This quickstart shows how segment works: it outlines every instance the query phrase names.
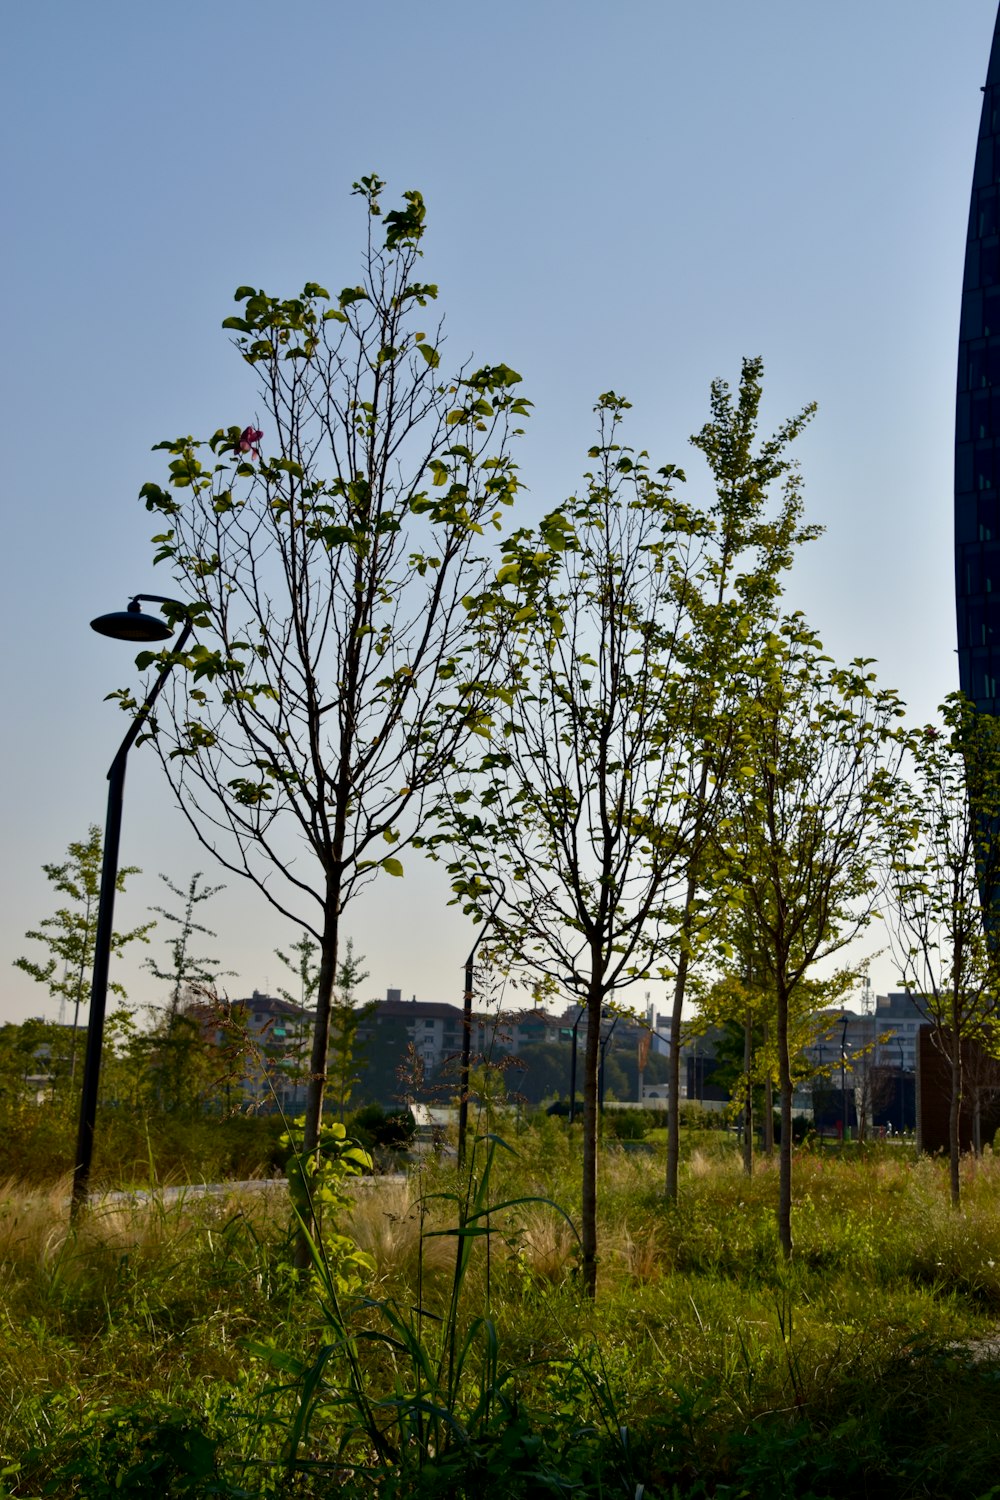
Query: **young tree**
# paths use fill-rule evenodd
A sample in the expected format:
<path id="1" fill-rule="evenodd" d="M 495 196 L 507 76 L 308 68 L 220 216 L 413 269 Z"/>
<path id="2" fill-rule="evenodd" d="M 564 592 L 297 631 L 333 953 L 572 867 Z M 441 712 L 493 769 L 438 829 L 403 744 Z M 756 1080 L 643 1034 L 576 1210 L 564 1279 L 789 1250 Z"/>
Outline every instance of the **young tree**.
<path id="1" fill-rule="evenodd" d="M 753 1136 L 755 1113 L 760 1115 L 761 1132 L 767 1154 L 774 1152 L 772 1093 L 781 1080 L 777 1045 L 777 1006 L 773 988 L 759 978 L 765 966 L 734 949 L 739 972 L 725 972 L 697 999 L 698 1015 L 694 1028 L 687 1028 L 688 1036 L 710 1026 L 722 1031 L 715 1051 L 722 1064 L 716 1067 L 714 1079 L 729 1089 L 733 1103 L 740 1108 L 745 1175 L 753 1176 Z M 788 1047 L 793 1086 L 810 1075 L 804 1052 L 815 1040 L 823 1007 L 847 986 L 848 976 L 846 970 L 827 981 L 805 980 L 796 988 L 788 1022 Z"/>
<path id="2" fill-rule="evenodd" d="M 291 945 L 289 954 L 275 948 L 275 955 L 298 976 L 299 983 L 297 995 L 282 987 L 277 987 L 277 995 L 298 1009 L 299 1015 L 292 1044 L 286 1051 L 283 1063 L 283 1070 L 288 1081 L 293 1085 L 307 1080 L 309 1075 L 309 1057 L 311 1049 L 311 1009 L 319 982 L 321 964 L 316 960 L 321 948 L 304 929 L 297 942 Z"/>
<path id="3" fill-rule="evenodd" d="M 875 1038 L 871 1045 L 852 1058 L 851 1067 L 851 1076 L 857 1126 L 857 1141 L 862 1144 L 868 1137 L 869 1130 L 874 1128 L 875 1115 L 893 1099 L 895 1092 L 895 1074 L 879 1060 L 877 1048 L 880 1038 Z"/>
<path id="4" fill-rule="evenodd" d="M 399 209 L 382 210 L 383 182 L 371 175 L 354 186 L 369 215 L 361 281 L 333 297 L 310 281 L 300 296 L 284 300 L 248 286 L 237 290 L 242 312 L 225 320 L 239 352 L 257 374 L 265 426 L 220 428 L 206 445 L 188 437 L 160 445 L 170 454 L 169 486 L 144 485 L 146 507 L 166 519 L 156 557 L 168 563 L 202 637 L 171 680 L 175 694 L 159 717 L 161 755 L 173 787 L 197 834 L 227 868 L 252 880 L 275 907 L 304 926 L 321 948 L 304 1142 L 315 1152 L 322 1110 L 343 913 L 375 874 L 402 875 L 400 855 L 422 824 L 426 798 L 490 708 L 497 637 L 468 605 L 489 575 L 480 544 L 518 488 L 508 440 L 528 404 L 516 391 L 519 377 L 503 363 L 442 377 L 439 330 L 423 321 L 438 289 L 417 277 L 426 212 L 419 192 L 407 192 Z"/>
<path id="5" fill-rule="evenodd" d="M 628 403 L 609 393 L 597 404 L 600 432 L 583 492 L 507 542 L 497 584 L 517 631 L 506 650 L 506 707 L 489 726 L 484 755 L 455 779 L 439 842 L 451 843 L 449 868 L 456 892 L 470 915 L 490 921 L 492 940 L 540 979 L 554 983 L 585 1007 L 582 1274 L 585 1293 L 594 1295 L 597 1265 L 596 1231 L 598 1071 L 602 1010 L 621 989 L 650 975 L 662 956 L 674 882 L 688 834 L 687 799 L 692 781 L 685 750 L 697 701 L 676 662 L 685 588 L 698 559 L 697 520 L 674 495 L 675 468 L 650 473 L 646 456 L 620 444 L 620 426 Z"/>
<path id="6" fill-rule="evenodd" d="M 770 994 L 753 983 L 751 976 L 742 977 L 733 973 L 721 976 L 698 999 L 698 1013 L 695 1035 L 708 1027 L 718 1028 L 721 1034 L 717 1049 L 718 1062 L 714 1078 L 729 1091 L 733 1105 L 739 1108 L 744 1174 L 753 1176 L 754 1150 L 755 1101 L 762 1120 L 766 1120 L 766 1109 L 759 1099 L 770 1078 L 766 1020 L 773 1012 Z"/>
<path id="7" fill-rule="evenodd" d="M 911 772 L 905 806 L 909 821 L 896 842 L 890 867 L 891 924 L 895 931 L 894 951 L 907 984 L 934 1025 L 935 1041 L 950 1069 L 949 1140 L 951 1202 L 957 1209 L 960 1201 L 960 1118 L 963 1096 L 963 1043 L 973 1039 L 996 1053 L 1000 978 L 996 948 L 996 917 L 1000 896 L 1000 725 L 992 716 L 980 713 L 960 694 L 948 696 L 941 708 L 941 727 L 929 726 L 909 737 Z"/>
<path id="8" fill-rule="evenodd" d="M 741 730 L 740 769 L 728 786 L 726 819 L 721 827 L 718 857 L 726 864 L 729 889 L 738 899 L 768 986 L 774 994 L 781 1123 L 778 1231 L 784 1256 L 791 1257 L 792 1153 L 792 1023 L 798 996 L 816 964 L 843 949 L 873 918 L 877 894 L 875 872 L 895 814 L 895 778 L 900 752 L 896 721 L 902 710 L 894 691 L 877 688 L 868 663 L 860 660 L 843 670 L 832 665 L 799 615 L 779 621 L 760 647 Z"/>
<path id="9" fill-rule="evenodd" d="M 152 956 L 146 960 L 146 965 L 158 980 L 170 985 L 167 1013 L 168 1023 L 178 1015 L 182 1001 L 195 986 L 214 988 L 219 979 L 232 972 L 220 970 L 218 961 L 209 957 L 196 957 L 189 951 L 194 933 L 215 939 L 216 933 L 194 919 L 194 909 L 223 890 L 224 885 L 198 887 L 203 875 L 197 871 L 191 878 L 187 892 L 177 887 L 165 874 L 160 877 L 174 896 L 185 904 L 180 916 L 159 906 L 149 908 L 177 930 L 167 941 L 171 962 L 165 969 Z"/>
<path id="10" fill-rule="evenodd" d="M 803 524 L 800 474 L 786 451 L 815 414 L 815 404 L 807 405 L 768 439 L 757 439 L 764 364 L 760 358 L 744 359 L 735 403 L 727 383 L 717 379 L 711 387 L 711 419 L 691 440 L 707 461 L 717 493 L 709 512 L 703 568 L 688 586 L 685 601 L 691 628 L 683 644 L 685 671 L 697 686 L 698 716 L 692 727 L 691 756 L 693 775 L 688 807 L 691 828 L 685 880 L 676 933 L 671 1016 L 666 1195 L 675 1201 L 678 1194 L 680 1069 L 683 1011 L 691 962 L 717 928 L 719 907 L 712 890 L 715 824 L 723 788 L 740 771 L 739 737 L 745 681 L 744 668 L 779 595 L 798 546 L 817 536 L 822 528 Z M 780 498 L 772 514 L 771 489 L 780 482 Z"/>
<path id="11" fill-rule="evenodd" d="M 330 1064 L 331 1081 L 338 1117 L 342 1122 L 359 1076 L 356 1070 L 362 1061 L 358 1030 L 373 1007 L 373 1005 L 357 1006 L 356 990 L 370 975 L 363 969 L 364 957 L 355 955 L 352 940 L 348 937 L 338 974 L 332 1018 Z"/>
<path id="12" fill-rule="evenodd" d="M 165 939 L 170 956 L 169 966 L 163 966 L 152 956 L 145 963 L 155 977 L 169 987 L 166 1007 L 149 1006 L 153 1024 L 147 1035 L 133 1039 L 134 1051 L 146 1050 L 148 1071 L 158 1107 L 174 1113 L 187 1109 L 199 1109 L 211 1085 L 212 1049 L 205 1040 L 204 1014 L 206 1003 L 215 1004 L 217 981 L 232 971 L 223 971 L 215 959 L 195 956 L 190 949 L 195 933 L 214 939 L 216 933 L 195 919 L 194 910 L 225 887 L 200 885 L 202 872 L 195 872 L 186 891 L 176 886 L 165 874 L 160 877 L 170 891 L 184 905 L 180 913 L 159 906 L 150 908 L 176 931 L 172 937 Z"/>
<path id="13" fill-rule="evenodd" d="M 75 1077 L 75 1055 L 80 1006 L 87 1001 L 93 964 L 101 877 L 102 841 L 99 825 L 90 825 L 86 840 L 69 844 L 65 862 L 41 866 L 48 880 L 70 901 L 50 917 L 42 919 L 37 930 L 29 930 L 24 936 L 47 947 L 50 956 L 43 963 L 24 957 L 14 960 L 14 965 L 47 988 L 51 996 L 60 1000 L 60 1017 L 67 1001 L 73 1005 L 70 1075 Z M 150 921 L 124 933 L 114 933 L 111 942 L 112 955 L 118 955 L 133 941 L 149 942 L 148 934 L 156 924 Z M 128 877 L 141 873 L 137 867 L 125 866 L 117 871 L 116 890 L 123 893 Z M 121 982 L 110 980 L 108 988 L 123 1000 L 127 997 Z"/>
<path id="14" fill-rule="evenodd" d="M 304 1013 L 309 1009 L 319 983 L 320 965 L 314 961 L 320 950 L 318 944 L 311 939 L 308 931 L 303 931 L 297 943 L 291 945 L 290 952 L 295 957 L 291 957 L 280 950 L 274 950 L 277 957 L 296 974 L 299 980 L 299 992 L 297 996 L 279 987 L 276 993 L 290 1004 L 298 1005 Z"/>

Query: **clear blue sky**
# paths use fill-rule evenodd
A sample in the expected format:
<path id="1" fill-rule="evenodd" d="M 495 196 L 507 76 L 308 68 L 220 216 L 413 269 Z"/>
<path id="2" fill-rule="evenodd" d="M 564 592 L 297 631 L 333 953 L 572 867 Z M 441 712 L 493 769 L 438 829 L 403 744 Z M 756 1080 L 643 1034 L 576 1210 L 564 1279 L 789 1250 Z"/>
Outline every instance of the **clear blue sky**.
<path id="1" fill-rule="evenodd" d="M 151 563 L 151 522 L 135 495 L 161 472 L 154 441 L 250 419 L 248 378 L 219 325 L 240 282 L 291 295 L 309 278 L 342 286 L 356 277 L 363 224 L 349 184 L 374 169 L 397 191 L 419 186 L 428 201 L 427 277 L 440 283 L 452 355 L 505 360 L 521 372 L 536 409 L 521 456 L 529 513 L 568 494 L 585 464 L 594 399 L 611 387 L 633 400 L 631 440 L 703 481 L 685 440 L 704 421 L 711 378 L 737 379 L 743 354 L 764 355 L 771 425 L 814 398 L 821 412 L 800 446 L 809 516 L 828 529 L 801 566 L 792 593 L 838 658 L 872 655 L 922 720 L 956 683 L 951 517 L 953 404 L 959 298 L 969 187 L 996 0 L 756 0 L 511 0 L 499 7 L 452 0 L 258 3 L 41 0 L 5 9 L 0 73 L 5 357 L 2 362 L 4 731 L 0 1020 L 53 1011 L 40 988 L 9 966 L 53 900 L 40 868 L 104 816 L 105 771 L 126 725 L 104 694 L 135 679 L 130 649 L 92 634 L 86 622 L 140 591 L 170 591 Z M 411 866 L 404 882 L 386 880 L 347 923 L 369 968 L 368 995 L 394 985 L 423 999 L 457 999 L 471 934 L 438 877 Z M 139 749 L 130 762 L 122 856 L 146 871 L 120 907 L 123 924 L 163 899 L 158 870 L 184 885 L 195 869 L 220 879 L 170 806 L 153 754 Z M 233 877 L 209 913 L 233 996 L 286 982 L 273 950 L 296 936 Z M 158 999 L 155 982 L 133 965 L 122 974 L 135 1004 Z M 895 980 L 885 960 L 872 969 L 877 990 Z"/>

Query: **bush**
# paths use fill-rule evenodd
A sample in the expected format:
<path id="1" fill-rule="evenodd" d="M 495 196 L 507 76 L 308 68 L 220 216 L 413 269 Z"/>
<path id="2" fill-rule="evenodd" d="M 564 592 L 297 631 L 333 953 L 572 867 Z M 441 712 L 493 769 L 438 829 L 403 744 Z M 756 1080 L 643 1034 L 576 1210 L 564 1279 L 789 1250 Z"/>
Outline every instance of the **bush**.
<path id="1" fill-rule="evenodd" d="M 284 1154 L 278 1144 L 283 1127 L 279 1117 L 236 1114 L 221 1117 L 197 1113 L 163 1113 L 102 1106 L 97 1123 L 93 1177 L 94 1188 L 129 1188 L 167 1182 L 237 1180 L 276 1175 L 283 1169 Z M 15 1118 L 0 1121 L 0 1177 L 41 1187 L 59 1180 L 72 1170 L 77 1122 L 69 1110 L 56 1111 L 42 1106 L 23 1111 Z"/>
<path id="2" fill-rule="evenodd" d="M 347 1134 L 367 1148 L 398 1152 L 405 1151 L 412 1142 L 415 1132 L 413 1117 L 408 1110 L 386 1111 L 378 1104 L 369 1104 L 354 1112 L 347 1121 Z"/>
<path id="3" fill-rule="evenodd" d="M 619 1109 L 615 1110 L 610 1109 L 605 1112 L 604 1127 L 607 1134 L 620 1141 L 636 1141 L 644 1139 L 653 1125 L 653 1117 L 651 1113 L 644 1110 Z"/>

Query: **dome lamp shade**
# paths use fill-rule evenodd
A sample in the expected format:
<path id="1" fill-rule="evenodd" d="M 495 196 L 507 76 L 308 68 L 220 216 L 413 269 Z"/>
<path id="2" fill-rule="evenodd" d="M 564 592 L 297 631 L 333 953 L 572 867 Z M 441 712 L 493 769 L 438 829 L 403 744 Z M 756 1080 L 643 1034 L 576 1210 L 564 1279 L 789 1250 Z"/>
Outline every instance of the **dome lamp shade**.
<path id="1" fill-rule="evenodd" d="M 168 639 L 174 632 L 163 618 L 144 613 L 140 610 L 139 603 L 136 598 L 130 604 L 127 610 L 109 613 L 98 617 L 91 621 L 91 628 L 102 635 L 122 640 L 146 643 Z"/>

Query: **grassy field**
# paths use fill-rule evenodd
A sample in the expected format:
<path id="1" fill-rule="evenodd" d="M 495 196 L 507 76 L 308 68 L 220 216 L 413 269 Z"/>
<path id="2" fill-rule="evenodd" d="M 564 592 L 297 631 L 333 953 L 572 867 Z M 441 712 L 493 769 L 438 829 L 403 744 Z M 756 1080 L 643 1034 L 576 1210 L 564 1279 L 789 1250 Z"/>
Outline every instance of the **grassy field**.
<path id="1" fill-rule="evenodd" d="M 662 1201 L 663 1159 L 608 1149 L 601 1162 L 601 1263 L 597 1304 L 579 1298 L 575 1278 L 578 1143 L 559 1121 L 543 1121 L 507 1146 L 478 1147 L 471 1179 L 446 1161 L 428 1163 L 406 1181 L 365 1181 L 344 1189 L 350 1206 L 328 1213 L 326 1255 L 307 1285 L 292 1272 L 288 1197 L 272 1192 L 95 1207 L 74 1237 L 67 1233 L 64 1191 L 0 1193 L 0 1494 L 12 1496 L 495 1496 L 806 1497 L 1000 1497 L 1000 1159 L 966 1163 L 961 1214 L 949 1210 L 944 1165 L 891 1146 L 846 1155 L 804 1150 L 797 1155 L 794 1263 L 780 1265 L 773 1223 L 777 1176 L 767 1163 L 746 1180 L 730 1139 L 718 1132 L 688 1134 L 679 1206 Z"/>

